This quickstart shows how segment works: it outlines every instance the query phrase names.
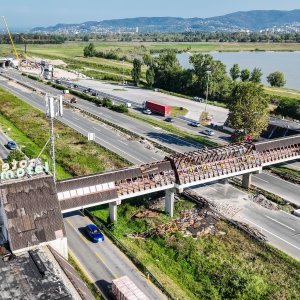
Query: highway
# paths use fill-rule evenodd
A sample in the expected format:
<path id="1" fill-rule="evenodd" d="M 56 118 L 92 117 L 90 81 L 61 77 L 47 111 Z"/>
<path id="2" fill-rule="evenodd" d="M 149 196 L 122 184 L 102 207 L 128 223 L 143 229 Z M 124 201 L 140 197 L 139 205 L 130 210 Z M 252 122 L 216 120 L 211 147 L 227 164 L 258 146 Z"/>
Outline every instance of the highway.
<path id="1" fill-rule="evenodd" d="M 193 148 L 199 148 L 199 145 L 187 141 L 157 127 L 155 127 L 146 123 L 116 112 L 102 108 L 89 101 L 79 98 L 79 102 L 73 106 L 83 109 L 100 117 L 110 122 L 113 122 L 124 128 L 137 133 L 150 139 L 154 139 L 163 144 L 167 143 L 167 147 L 172 148 L 174 144 L 176 147 L 175 151 L 189 151 Z M 201 133 L 206 127 L 202 126 L 198 128 L 193 127 L 189 125 L 189 119 L 174 118 L 177 120 L 172 125 L 180 129 L 196 135 L 200 135 L 212 141 L 222 144 L 228 144 L 231 135 L 215 130 L 215 136 L 207 136 Z M 39 89 L 51 94 L 57 94 L 62 92 L 49 86 L 21 75 L 18 71 L 7 69 L 4 74 L 8 75 L 13 78 L 19 81 L 24 82 Z M 148 117 L 155 120 L 164 121 L 165 117 L 157 115 L 149 115 Z M 73 89 L 83 92 L 86 88 L 76 87 L 78 88 L 73 87 Z M 70 82 L 66 82 L 66 85 L 75 84 Z M 142 113 L 138 108 L 135 112 Z"/>
<path id="2" fill-rule="evenodd" d="M 265 172 L 258 175 L 252 175 L 252 185 L 253 185 L 267 191 L 279 196 L 286 200 L 286 201 L 294 204 L 300 207 L 300 189 L 299 185 L 294 184 L 284 180 L 278 177 L 266 172 Z M 300 223 L 300 218 L 299 221 Z"/>
<path id="3" fill-rule="evenodd" d="M 65 109 L 64 113 L 64 117 L 59 120 L 87 137 L 88 132 L 95 132 L 96 137 L 95 141 L 102 146 L 107 148 L 128 160 L 129 161 L 134 164 L 141 164 L 145 162 L 149 162 L 162 159 L 165 155 L 156 149 L 147 149 L 144 145 L 137 141 L 125 138 L 125 137 L 115 130 L 81 114 L 72 110 Z M 0 77 L 0 85 L 20 98 L 24 101 L 42 111 L 45 112 L 45 106 L 44 97 L 29 91 L 24 88 L 20 88 L 16 85 Z"/>
<path id="4" fill-rule="evenodd" d="M 114 84 L 112 84 L 94 80 L 79 80 L 78 84 L 101 91 L 102 91 L 111 95 L 121 97 L 129 101 L 137 102 L 141 104 L 147 100 L 151 101 L 156 101 L 163 104 L 180 107 L 181 106 L 189 110 L 187 117 L 198 121 L 201 114 L 205 108 L 205 104 L 174 96 L 165 94 L 160 92 L 138 88 L 131 86 L 125 86 Z M 220 124 L 224 124 L 227 118 L 228 113 L 227 109 L 211 105 L 207 105 L 207 110 L 214 118 L 214 122 Z"/>
<path id="5" fill-rule="evenodd" d="M 140 164 L 163 158 L 164 154 L 160 151 L 156 150 L 149 150 L 139 142 L 128 139 L 119 132 L 75 111 L 69 110 L 65 110 L 64 118 L 61 121 L 85 135 L 92 130 L 96 132 L 96 142 L 104 146 L 135 164 Z M 276 247 L 299 259 L 297 252 L 299 252 L 299 235 L 300 231 L 298 225 L 299 219 L 283 212 L 276 212 L 276 215 L 268 210 L 263 210 L 250 202 L 239 215 L 246 222 L 262 231 L 267 237 L 269 242 Z M 82 265 L 90 271 L 92 277 L 103 290 L 111 278 L 111 273 L 114 269 L 113 261 L 105 261 L 109 268 L 104 275 L 102 271 L 106 268 L 93 249 L 96 245 L 83 242 L 83 240 L 75 229 L 84 225 L 82 217 L 77 214 L 68 217 L 73 227 L 73 232 L 70 223 L 66 223 L 70 248 L 75 254 Z M 92 103 L 80 100 L 78 104 L 79 106 L 109 120 L 121 126 L 149 136 L 149 125 L 103 108 L 98 108 Z M 43 96 L 31 92 L 23 88 L 19 88 L 4 79 L 0 77 L 0 85 L 7 89 L 28 103 L 44 112 L 44 103 Z M 156 128 L 150 126 L 152 134 L 151 137 L 161 144 L 169 146 L 180 151 L 191 151 L 197 149 L 194 145 L 183 143 L 181 139 L 175 136 L 175 140 L 170 140 L 173 135 Z M 221 194 L 232 188 L 225 188 L 222 185 L 216 196 L 221 199 Z M 272 179 L 269 184 L 274 193 L 276 183 Z M 57 91 L 47 86 L 47 91 L 56 95 Z M 281 230 L 283 225 L 286 229 L 289 227 L 295 230 L 290 232 Z M 99 255 L 106 258 L 107 254 L 103 252 Z M 197 192 L 201 194 L 201 190 L 196 189 Z M 207 195 L 212 195 L 211 189 Z M 265 227 L 264 221 L 269 222 Z M 295 235 L 288 236 L 289 232 Z M 290 223 L 285 223 L 287 218 Z M 271 219 L 265 217 L 267 214 Z M 106 244 L 109 249 L 112 247 Z M 254 175 L 259 177 L 264 175 Z M 235 201 L 230 198 L 230 202 Z M 118 255 L 123 255 L 119 251 Z"/>
<path id="6" fill-rule="evenodd" d="M 246 223 L 262 232 L 266 237 L 269 243 L 274 246 L 293 257 L 300 260 L 300 218 L 279 210 L 280 211 L 275 211 L 267 209 L 249 200 L 248 194 L 226 183 L 216 183 L 199 186 L 193 189 L 195 191 L 223 210 L 225 216 L 234 220 Z"/>
<path id="7" fill-rule="evenodd" d="M 108 121 L 146 138 L 150 139 L 176 151 L 183 152 L 192 151 L 201 148 L 201 144 L 193 143 L 183 138 L 181 138 L 158 127 L 153 126 L 146 123 L 127 116 L 96 105 L 86 100 L 80 99 L 75 106 Z M 59 94 L 62 92 L 51 87 L 25 77 L 13 71 L 6 71 L 5 73 L 14 78 L 22 82 L 25 82 L 46 92 L 55 95 Z M 4 80 L 0 80 L 0 86 L 5 84 L 1 82 L 6 82 L 5 86 L 11 89 L 12 92 L 16 92 L 22 95 L 26 96 L 23 87 L 21 91 L 15 87 L 8 86 L 7 81 L 3 79 Z M 35 93 L 30 93 L 37 98 L 37 95 L 40 99 L 44 98 Z M 37 108 L 41 109 L 42 105 Z M 61 120 L 64 121 L 65 117 Z M 95 133 L 97 137 L 97 132 L 95 132 Z M 32 101 L 30 104 L 33 105 Z"/>
<path id="8" fill-rule="evenodd" d="M 149 281 L 145 277 L 121 251 L 105 236 L 104 242 L 98 243 L 91 242 L 84 232 L 84 227 L 92 222 L 90 220 L 79 212 L 76 212 L 64 215 L 64 221 L 67 233 L 68 241 L 68 245 L 73 255 L 77 258 L 87 274 L 95 283 L 104 294 L 109 298 L 109 290 L 112 280 L 120 277 L 126 275 L 135 283 L 137 287 L 143 291 L 149 299 L 167 299 L 154 284 Z"/>

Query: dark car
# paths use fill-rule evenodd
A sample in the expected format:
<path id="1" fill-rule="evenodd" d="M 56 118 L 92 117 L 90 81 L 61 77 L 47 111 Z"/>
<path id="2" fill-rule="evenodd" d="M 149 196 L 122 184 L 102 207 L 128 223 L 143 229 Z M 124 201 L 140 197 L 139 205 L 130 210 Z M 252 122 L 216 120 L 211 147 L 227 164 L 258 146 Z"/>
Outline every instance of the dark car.
<path id="1" fill-rule="evenodd" d="M 170 123 L 175 122 L 175 119 L 171 117 L 168 117 L 164 120 L 167 122 L 172 122 Z"/>
<path id="2" fill-rule="evenodd" d="M 100 241 L 100 242 L 104 241 L 104 237 L 103 235 L 97 226 L 93 224 L 90 224 L 86 226 L 86 231 L 88 235 L 91 239 L 92 241 L 96 243 Z"/>
<path id="3" fill-rule="evenodd" d="M 188 124 L 191 126 L 196 127 L 200 127 L 200 123 L 196 121 L 194 121 Z"/>
<path id="4" fill-rule="evenodd" d="M 13 141 L 9 141 L 6 146 L 8 146 L 6 147 L 10 150 L 16 150 L 17 148 L 17 144 Z"/>

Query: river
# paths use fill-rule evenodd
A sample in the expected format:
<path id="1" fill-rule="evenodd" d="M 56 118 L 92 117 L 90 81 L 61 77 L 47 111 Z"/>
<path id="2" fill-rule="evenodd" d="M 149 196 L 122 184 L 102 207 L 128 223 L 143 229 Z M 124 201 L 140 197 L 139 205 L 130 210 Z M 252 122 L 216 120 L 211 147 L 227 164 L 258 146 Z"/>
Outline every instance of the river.
<path id="1" fill-rule="evenodd" d="M 261 51 L 251 52 L 244 51 L 240 52 L 212 52 L 210 53 L 215 59 L 220 60 L 227 66 L 227 73 L 234 63 L 238 63 L 241 69 L 247 68 L 251 70 L 256 67 L 261 68 L 263 73 L 262 82 L 267 85 L 266 77 L 272 72 L 277 71 L 283 72 L 285 76 L 286 82 L 285 87 L 300 90 L 300 51 L 290 52 L 279 52 L 267 51 L 265 52 Z M 192 68 L 189 62 L 190 53 L 182 53 L 177 55 L 179 61 L 184 68 Z"/>

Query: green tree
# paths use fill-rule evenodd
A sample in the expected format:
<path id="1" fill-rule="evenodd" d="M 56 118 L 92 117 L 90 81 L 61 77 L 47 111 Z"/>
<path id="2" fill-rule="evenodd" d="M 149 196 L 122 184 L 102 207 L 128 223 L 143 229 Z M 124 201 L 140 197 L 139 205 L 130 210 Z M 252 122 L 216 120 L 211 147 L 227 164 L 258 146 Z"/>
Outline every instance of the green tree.
<path id="1" fill-rule="evenodd" d="M 153 66 L 152 66 L 148 67 L 148 68 L 146 72 L 146 80 L 149 87 L 152 88 L 153 85 L 155 80 L 155 72 Z"/>
<path id="2" fill-rule="evenodd" d="M 154 59 L 152 55 L 148 54 L 144 54 L 143 58 L 144 64 L 148 66 L 152 66 L 154 63 Z"/>
<path id="3" fill-rule="evenodd" d="M 90 36 L 86 35 L 81 39 L 85 42 L 88 42 L 89 41 L 89 37 Z"/>
<path id="4" fill-rule="evenodd" d="M 247 69 L 243 69 L 241 72 L 240 77 L 243 82 L 249 81 L 250 77 L 250 71 Z"/>
<path id="5" fill-rule="evenodd" d="M 237 80 L 240 76 L 240 71 L 239 66 L 238 64 L 234 64 L 232 68 L 230 70 L 230 75 L 233 81 L 234 79 L 234 81 Z"/>
<path id="6" fill-rule="evenodd" d="M 132 78 L 135 85 L 138 86 L 138 85 L 140 81 L 141 74 L 141 70 L 142 62 L 138 59 L 135 58 L 133 61 L 133 68 L 131 72 Z"/>
<path id="7" fill-rule="evenodd" d="M 241 130 L 246 134 L 250 134 L 254 138 L 259 137 L 262 131 L 267 128 L 268 122 L 268 101 L 262 86 L 252 82 L 243 82 L 237 84 L 233 87 L 230 99 L 228 103 L 229 113 L 228 119 L 230 126 L 236 129 Z"/>
<path id="8" fill-rule="evenodd" d="M 95 47 L 93 43 L 90 43 L 88 46 L 84 47 L 84 56 L 86 57 L 90 57 L 95 56 L 96 52 L 96 51 Z"/>
<path id="9" fill-rule="evenodd" d="M 196 54 L 190 57 L 190 62 L 194 68 L 194 73 L 195 77 L 193 89 L 195 93 L 200 94 L 204 96 L 206 93 L 207 82 L 209 81 L 209 89 L 208 96 L 211 98 L 222 101 L 227 98 L 230 92 L 230 85 L 231 81 L 226 72 L 226 66 L 222 62 L 218 60 L 214 60 L 212 56 L 208 54 Z M 207 72 L 210 71 L 210 74 Z"/>
<path id="10" fill-rule="evenodd" d="M 252 82 L 259 83 L 261 83 L 261 78 L 263 74 L 261 69 L 259 68 L 254 68 L 252 72 L 251 73 L 250 79 L 248 79 Z"/>
<path id="11" fill-rule="evenodd" d="M 282 72 L 277 71 L 268 75 L 267 79 L 268 83 L 272 86 L 279 87 L 283 87 L 285 85 L 286 81 Z"/>

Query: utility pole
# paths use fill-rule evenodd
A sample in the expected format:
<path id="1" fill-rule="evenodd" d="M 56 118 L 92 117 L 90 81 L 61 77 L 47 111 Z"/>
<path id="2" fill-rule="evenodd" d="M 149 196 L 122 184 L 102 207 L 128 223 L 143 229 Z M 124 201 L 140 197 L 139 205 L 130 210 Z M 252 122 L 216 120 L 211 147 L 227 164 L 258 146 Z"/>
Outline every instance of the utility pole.
<path id="1" fill-rule="evenodd" d="M 54 123 L 54 118 L 58 116 L 62 117 L 63 115 L 63 100 L 61 95 L 54 97 L 47 94 L 46 94 L 45 98 L 46 102 L 46 115 L 49 119 L 50 129 L 50 153 L 52 160 L 52 174 L 54 178 L 54 182 L 56 182 L 56 168 L 55 159 L 56 161 L 55 154 L 55 144 Z"/>
<path id="2" fill-rule="evenodd" d="M 207 84 L 206 97 L 205 110 L 205 114 L 207 110 L 208 95 L 209 89 L 209 77 L 211 73 L 212 72 L 208 70 L 206 71 L 207 75 Z"/>

